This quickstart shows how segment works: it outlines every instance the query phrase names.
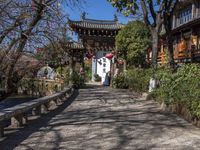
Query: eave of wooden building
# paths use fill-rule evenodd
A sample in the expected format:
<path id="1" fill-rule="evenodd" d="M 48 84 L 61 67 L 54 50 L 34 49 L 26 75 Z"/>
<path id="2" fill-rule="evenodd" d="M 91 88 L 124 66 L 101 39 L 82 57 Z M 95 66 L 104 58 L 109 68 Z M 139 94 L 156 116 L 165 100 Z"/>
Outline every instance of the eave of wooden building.
<path id="1" fill-rule="evenodd" d="M 84 29 L 99 30 L 120 30 L 124 25 L 113 20 L 100 20 L 88 19 L 84 19 L 80 21 L 74 21 L 69 19 L 68 24 L 69 22 L 70 27 L 74 29 Z"/>
<path id="2" fill-rule="evenodd" d="M 198 25 L 200 25 L 200 18 L 195 18 L 195 19 L 180 26 L 175 28 L 172 30 L 172 34 L 174 34 L 183 31 L 181 30 L 191 29 L 191 27 Z"/>

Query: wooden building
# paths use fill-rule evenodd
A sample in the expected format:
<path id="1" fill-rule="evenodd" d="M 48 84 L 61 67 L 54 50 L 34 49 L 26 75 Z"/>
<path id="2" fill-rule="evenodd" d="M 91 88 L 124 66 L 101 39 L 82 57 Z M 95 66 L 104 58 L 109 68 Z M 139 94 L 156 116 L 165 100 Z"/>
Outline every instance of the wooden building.
<path id="1" fill-rule="evenodd" d="M 123 26 L 122 24 L 118 23 L 118 20 L 116 16 L 113 20 L 100 20 L 88 19 L 85 17 L 85 13 L 83 13 L 80 21 L 74 21 L 69 19 L 69 25 L 73 31 L 77 34 L 78 34 L 78 42 L 83 44 L 86 50 L 88 55 L 93 56 L 92 59 L 92 78 L 94 81 L 94 74 L 98 74 L 102 79 L 102 82 L 104 82 L 106 74 L 110 71 L 111 65 L 111 61 L 105 57 L 105 55 L 111 52 L 115 51 L 115 37 L 118 33 L 118 32 Z"/>
<path id="2" fill-rule="evenodd" d="M 198 62 L 200 62 L 200 1 L 198 0 L 181 0 L 176 6 L 174 13 L 173 12 L 172 25 L 173 45 L 174 59 L 176 63 Z M 158 63 L 162 64 L 166 63 L 167 58 L 166 57 L 166 50 L 164 42 L 163 42 L 160 47 L 160 51 L 158 55 Z"/>

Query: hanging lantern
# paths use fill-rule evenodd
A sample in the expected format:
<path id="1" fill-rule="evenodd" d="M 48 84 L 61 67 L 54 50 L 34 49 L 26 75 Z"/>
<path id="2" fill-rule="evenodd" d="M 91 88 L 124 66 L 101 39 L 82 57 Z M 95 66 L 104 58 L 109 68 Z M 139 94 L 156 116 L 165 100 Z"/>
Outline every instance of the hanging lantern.
<path id="1" fill-rule="evenodd" d="M 89 53 L 87 53 L 86 56 L 89 60 L 90 59 L 93 57 L 93 54 Z"/>
<path id="2" fill-rule="evenodd" d="M 107 54 L 104 56 L 108 59 L 112 59 L 114 55 L 115 54 L 110 53 L 108 54 Z"/>
<path id="3" fill-rule="evenodd" d="M 117 62 L 119 65 L 123 65 L 124 63 L 125 62 L 121 59 L 117 60 Z"/>
<path id="4" fill-rule="evenodd" d="M 97 58 L 94 54 L 92 58 L 95 59 Z"/>

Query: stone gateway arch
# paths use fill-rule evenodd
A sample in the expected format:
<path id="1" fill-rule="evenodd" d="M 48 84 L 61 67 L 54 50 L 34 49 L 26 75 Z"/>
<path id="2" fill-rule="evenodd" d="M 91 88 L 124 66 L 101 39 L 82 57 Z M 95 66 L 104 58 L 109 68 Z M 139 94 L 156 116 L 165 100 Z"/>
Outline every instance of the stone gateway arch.
<path id="1" fill-rule="evenodd" d="M 101 77 L 103 83 L 105 80 L 106 73 L 107 73 L 111 71 L 111 63 L 114 61 L 110 61 L 107 57 L 106 59 L 106 54 L 110 53 L 116 50 L 115 43 L 115 38 L 119 31 L 123 26 L 123 24 L 118 23 L 118 19 L 115 15 L 114 20 L 100 20 L 88 19 L 85 17 L 85 13 L 83 13 L 83 14 L 80 21 L 69 20 L 68 22 L 70 27 L 78 36 L 78 42 L 82 44 L 83 44 L 86 50 L 86 55 L 92 59 L 92 79 L 94 82 L 94 75 L 97 74 Z"/>

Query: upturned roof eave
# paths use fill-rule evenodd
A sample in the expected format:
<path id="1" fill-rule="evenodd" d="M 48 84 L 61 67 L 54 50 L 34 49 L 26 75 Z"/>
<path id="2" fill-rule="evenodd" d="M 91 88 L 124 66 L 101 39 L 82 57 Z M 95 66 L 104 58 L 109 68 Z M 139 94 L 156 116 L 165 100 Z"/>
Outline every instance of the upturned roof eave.
<path id="1" fill-rule="evenodd" d="M 118 23 L 108 23 L 110 24 L 102 23 L 96 23 L 88 22 L 84 20 L 85 21 L 74 21 L 69 19 L 68 22 L 69 26 L 73 28 L 78 28 L 89 29 L 104 30 L 119 30 L 125 25 Z"/>

